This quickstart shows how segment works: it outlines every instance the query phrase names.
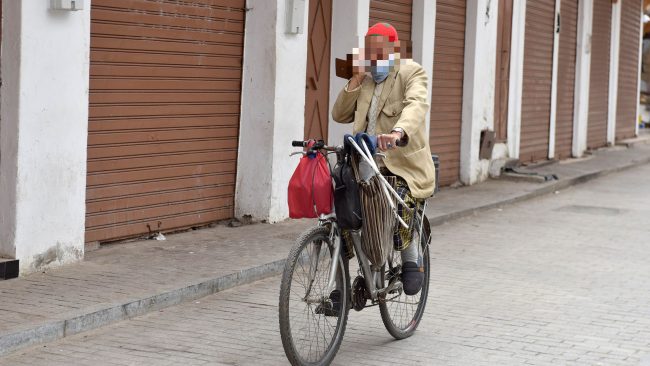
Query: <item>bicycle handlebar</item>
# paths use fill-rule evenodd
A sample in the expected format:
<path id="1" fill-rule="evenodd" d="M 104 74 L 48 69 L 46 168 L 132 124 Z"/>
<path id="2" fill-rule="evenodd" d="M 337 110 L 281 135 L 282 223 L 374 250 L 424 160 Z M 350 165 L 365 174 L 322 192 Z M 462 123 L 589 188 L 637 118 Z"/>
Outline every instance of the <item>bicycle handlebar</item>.
<path id="1" fill-rule="evenodd" d="M 330 151 L 336 151 L 342 148 L 342 146 L 326 146 L 323 140 L 315 140 L 307 140 L 303 141 L 297 140 L 293 140 L 291 144 L 294 147 L 304 147 L 302 148 L 308 147 L 310 142 L 313 142 L 313 145 L 309 149 L 309 151 L 323 150 Z M 396 147 L 401 147 L 405 146 L 404 140 L 397 140 L 396 143 Z"/>
<path id="2" fill-rule="evenodd" d="M 324 140 L 310 140 L 302 141 L 296 140 L 292 141 L 292 147 L 309 147 L 309 151 L 325 150 L 328 151 L 337 151 L 343 147 L 341 146 L 326 146 Z M 313 144 L 309 146 L 311 142 Z"/>

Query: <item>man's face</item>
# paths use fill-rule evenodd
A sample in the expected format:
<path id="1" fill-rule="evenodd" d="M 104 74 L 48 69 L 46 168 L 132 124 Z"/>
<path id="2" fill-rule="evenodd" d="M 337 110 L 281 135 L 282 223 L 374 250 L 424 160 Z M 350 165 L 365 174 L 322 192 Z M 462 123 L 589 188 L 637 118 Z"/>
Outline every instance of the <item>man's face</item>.
<path id="1" fill-rule="evenodd" d="M 399 42 L 390 42 L 387 37 L 374 35 L 376 36 L 366 36 L 364 39 L 364 48 L 354 48 L 352 55 L 347 55 L 353 59 L 353 67 L 355 67 L 357 71 L 355 72 L 370 72 L 373 67 L 381 66 L 393 68 L 393 64 L 398 58 L 399 46 Z"/>
<path id="2" fill-rule="evenodd" d="M 387 37 L 374 35 L 370 35 L 365 37 L 364 59 L 369 60 L 374 65 L 377 60 L 388 60 L 390 54 L 394 52 L 393 44 L 389 42 Z"/>

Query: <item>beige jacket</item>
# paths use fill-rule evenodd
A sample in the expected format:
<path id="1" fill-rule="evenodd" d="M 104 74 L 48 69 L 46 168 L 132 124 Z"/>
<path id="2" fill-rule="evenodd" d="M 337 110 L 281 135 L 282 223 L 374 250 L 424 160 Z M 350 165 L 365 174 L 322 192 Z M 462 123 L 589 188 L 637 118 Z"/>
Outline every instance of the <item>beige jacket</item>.
<path id="1" fill-rule="evenodd" d="M 387 156 L 384 162 L 387 168 L 395 174 L 402 177 L 407 182 L 412 194 L 416 198 L 428 198 L 433 194 L 435 183 L 435 169 L 431 156 L 429 144 L 429 135 L 426 129 L 425 118 L 429 106 L 427 102 L 427 78 L 425 70 L 418 64 L 410 60 L 393 70 L 387 78 L 380 97 L 378 107 L 380 111 L 377 118 L 376 129 L 376 134 L 389 134 L 393 128 L 399 127 L 403 129 L 408 138 L 408 142 L 406 146 L 386 151 Z M 342 123 L 354 123 L 353 130 L 355 134 L 366 130 L 367 122 L 367 115 L 374 90 L 376 84 L 371 77 L 366 77 L 361 86 L 349 92 L 344 88 L 340 93 L 333 107 L 332 116 L 335 121 Z"/>

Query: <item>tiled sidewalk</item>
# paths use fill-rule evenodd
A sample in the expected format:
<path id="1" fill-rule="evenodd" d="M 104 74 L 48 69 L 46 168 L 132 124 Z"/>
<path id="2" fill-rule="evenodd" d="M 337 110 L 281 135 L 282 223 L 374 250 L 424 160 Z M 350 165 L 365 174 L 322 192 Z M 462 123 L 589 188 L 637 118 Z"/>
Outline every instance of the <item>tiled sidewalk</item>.
<path id="1" fill-rule="evenodd" d="M 224 226 L 169 235 L 166 241 L 142 241 L 108 246 L 88 253 L 83 263 L 0 283 L 0 355 L 28 345 L 63 337 L 217 292 L 238 285 L 255 281 L 279 273 L 292 243 L 301 231 L 313 224 L 311 220 L 298 220 L 271 225 L 261 224 L 232 228 Z M 650 162 L 650 145 L 638 144 L 631 148 L 617 148 L 596 152 L 592 157 L 578 161 L 557 163 L 538 168 L 541 173 L 556 173 L 561 180 L 542 183 L 491 180 L 482 184 L 458 189 L 445 189 L 429 203 L 428 215 L 433 225 L 501 205 L 531 198 L 609 173 Z"/>

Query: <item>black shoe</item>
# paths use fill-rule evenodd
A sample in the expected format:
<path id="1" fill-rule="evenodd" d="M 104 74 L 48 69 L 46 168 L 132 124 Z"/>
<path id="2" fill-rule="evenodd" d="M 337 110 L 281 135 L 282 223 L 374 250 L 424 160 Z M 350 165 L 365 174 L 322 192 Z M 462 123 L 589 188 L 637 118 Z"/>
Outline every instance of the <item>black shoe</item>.
<path id="1" fill-rule="evenodd" d="M 402 267 L 402 273 L 401 277 L 403 286 L 404 293 L 409 296 L 416 295 L 421 289 L 424 282 L 424 269 L 419 267 L 417 263 L 413 262 L 405 262 Z"/>
<path id="2" fill-rule="evenodd" d="M 315 310 L 315 314 L 322 314 L 326 316 L 339 316 L 341 308 L 341 294 L 340 290 L 333 290 L 330 294 L 329 298 L 331 302 L 326 302 L 317 306 Z"/>

